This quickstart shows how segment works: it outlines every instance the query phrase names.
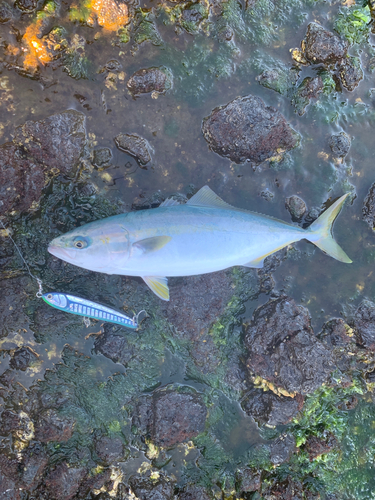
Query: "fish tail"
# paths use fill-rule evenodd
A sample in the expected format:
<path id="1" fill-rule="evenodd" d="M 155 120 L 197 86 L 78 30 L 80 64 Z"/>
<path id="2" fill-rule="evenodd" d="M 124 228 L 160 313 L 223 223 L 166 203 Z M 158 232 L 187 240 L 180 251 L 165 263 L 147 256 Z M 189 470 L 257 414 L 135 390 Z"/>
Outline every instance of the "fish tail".
<path id="1" fill-rule="evenodd" d="M 349 195 L 349 192 L 341 197 L 334 203 L 315 221 L 311 225 L 306 231 L 313 233 L 310 237 L 308 235 L 307 239 L 317 246 L 325 253 L 342 262 L 351 263 L 352 261 L 336 242 L 332 235 L 332 226 L 334 221 L 338 215 L 346 199 Z"/>

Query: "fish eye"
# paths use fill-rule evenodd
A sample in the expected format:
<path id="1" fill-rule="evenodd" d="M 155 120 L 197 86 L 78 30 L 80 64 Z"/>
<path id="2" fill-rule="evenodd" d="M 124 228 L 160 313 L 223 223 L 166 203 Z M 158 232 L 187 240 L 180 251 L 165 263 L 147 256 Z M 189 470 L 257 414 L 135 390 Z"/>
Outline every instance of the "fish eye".
<path id="1" fill-rule="evenodd" d="M 77 249 L 82 249 L 86 247 L 87 247 L 88 244 L 86 240 L 81 237 L 76 237 L 74 241 L 74 247 L 79 248 Z"/>
<path id="2" fill-rule="evenodd" d="M 53 297 L 52 294 L 48 294 L 47 297 L 50 301 Z"/>

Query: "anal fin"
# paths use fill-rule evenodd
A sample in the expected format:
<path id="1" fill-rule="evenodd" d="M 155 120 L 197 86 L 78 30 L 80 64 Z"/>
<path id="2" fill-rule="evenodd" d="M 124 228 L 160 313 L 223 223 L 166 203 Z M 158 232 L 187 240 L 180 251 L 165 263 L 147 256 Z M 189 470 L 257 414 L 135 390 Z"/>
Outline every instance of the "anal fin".
<path id="1" fill-rule="evenodd" d="M 169 301 L 169 292 L 168 281 L 166 277 L 145 276 L 147 277 L 142 277 L 145 282 L 154 293 L 161 299 L 165 301 Z"/>

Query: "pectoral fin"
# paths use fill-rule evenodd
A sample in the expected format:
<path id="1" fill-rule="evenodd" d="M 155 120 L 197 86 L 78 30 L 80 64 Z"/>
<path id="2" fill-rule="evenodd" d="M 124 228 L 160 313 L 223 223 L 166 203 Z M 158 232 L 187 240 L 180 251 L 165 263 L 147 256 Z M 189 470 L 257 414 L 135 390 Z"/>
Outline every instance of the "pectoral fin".
<path id="1" fill-rule="evenodd" d="M 262 257 L 252 260 L 245 264 L 243 264 L 244 267 L 255 268 L 263 268 L 264 266 L 264 258 L 266 258 L 262 256 Z"/>
<path id="2" fill-rule="evenodd" d="M 159 250 L 164 247 L 167 243 L 171 241 L 172 238 L 170 236 L 166 236 L 162 235 L 164 236 L 159 236 L 147 238 L 136 242 L 132 246 L 132 250 L 141 253 L 142 255 Z"/>
<path id="3" fill-rule="evenodd" d="M 169 294 L 168 281 L 166 277 L 161 277 L 149 276 L 147 277 L 142 277 L 145 282 L 154 293 L 161 299 L 167 301 L 169 301 Z"/>

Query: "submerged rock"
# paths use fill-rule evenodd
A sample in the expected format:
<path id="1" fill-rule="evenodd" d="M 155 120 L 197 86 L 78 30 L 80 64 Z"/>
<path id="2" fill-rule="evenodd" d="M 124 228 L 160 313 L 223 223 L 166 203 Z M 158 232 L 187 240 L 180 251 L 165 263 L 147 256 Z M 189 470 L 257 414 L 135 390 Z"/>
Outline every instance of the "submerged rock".
<path id="1" fill-rule="evenodd" d="M 343 131 L 338 134 L 332 135 L 329 140 L 329 145 L 334 155 L 341 158 L 345 157 L 348 153 L 351 145 L 351 141 L 349 136 Z"/>
<path id="2" fill-rule="evenodd" d="M 99 169 L 100 170 L 110 166 L 112 158 L 112 152 L 110 148 L 99 148 L 94 150 L 93 155 L 93 165 Z"/>
<path id="3" fill-rule="evenodd" d="M 48 463 L 48 457 L 42 445 L 38 443 L 26 448 L 24 455 L 22 459 L 22 464 L 21 468 L 22 472 L 21 483 L 22 483 L 22 487 L 29 490 L 34 488 L 41 480 L 46 467 Z"/>
<path id="4" fill-rule="evenodd" d="M 362 219 L 369 225 L 372 230 L 375 230 L 375 183 L 373 183 L 370 188 L 368 193 L 364 201 L 362 209 Z"/>
<path id="5" fill-rule="evenodd" d="M 37 4 L 37 0 L 16 0 L 15 5 L 23 12 L 31 12 L 36 9 Z"/>
<path id="6" fill-rule="evenodd" d="M 306 212 L 307 208 L 305 203 L 301 198 L 296 195 L 293 195 L 285 199 L 285 206 L 291 215 L 293 222 L 297 222 L 301 221 L 303 217 Z"/>
<path id="7" fill-rule="evenodd" d="M 306 77 L 301 83 L 294 93 L 292 101 L 299 115 L 302 116 L 305 112 L 306 108 L 310 102 L 312 98 L 316 99 L 321 92 L 322 92 L 324 87 L 322 79 L 319 75 L 313 78 L 311 77 Z"/>
<path id="8" fill-rule="evenodd" d="M 235 99 L 226 105 L 214 109 L 209 117 L 203 119 L 202 132 L 211 149 L 221 156 L 226 157 L 237 163 L 248 161 L 258 164 L 281 152 L 287 151 L 295 147 L 297 143 L 297 134 L 289 125 L 281 114 L 275 108 L 268 106 L 258 97 L 250 95 L 245 97 Z"/>
<path id="9" fill-rule="evenodd" d="M 137 134 L 127 134 L 121 133 L 116 136 L 114 140 L 116 145 L 118 149 L 127 153 L 134 157 L 140 165 L 145 165 L 149 163 L 152 159 L 151 155 L 152 149 L 150 145 L 147 140 Z"/>
<path id="10" fill-rule="evenodd" d="M 32 360 L 38 357 L 29 347 L 21 347 L 14 352 L 10 361 L 10 367 L 14 369 L 18 369 L 23 371 L 26 370 Z"/>
<path id="11" fill-rule="evenodd" d="M 304 399 L 300 394 L 293 398 L 277 395 L 271 391 L 266 392 L 261 389 L 252 389 L 246 396 L 242 402 L 241 405 L 246 414 L 250 416 L 260 424 L 266 424 L 270 426 L 283 425 L 290 423 L 293 419 L 303 407 Z"/>
<path id="12" fill-rule="evenodd" d="M 145 69 L 141 69 L 134 73 L 127 82 L 127 86 L 130 92 L 134 96 L 138 96 L 142 94 L 153 93 L 160 94 L 164 94 L 166 91 L 171 89 L 173 84 L 173 77 L 171 71 L 162 65 L 161 67 L 153 67 Z"/>
<path id="13" fill-rule="evenodd" d="M 289 297 L 283 296 L 276 299 L 272 299 L 262 306 L 256 309 L 251 323 L 246 332 L 245 343 L 249 353 L 247 366 L 253 377 L 259 377 L 274 391 L 286 395 L 306 394 L 312 392 L 325 382 L 333 368 L 330 361 L 331 357 L 330 351 L 317 340 L 311 327 L 308 309 L 298 305 Z"/>
<path id="14" fill-rule="evenodd" d="M 296 441 L 294 436 L 290 434 L 282 434 L 272 442 L 271 446 L 270 455 L 270 460 L 273 465 L 277 466 L 283 463 L 288 461 L 293 453 L 296 449 Z"/>
<path id="15" fill-rule="evenodd" d="M 42 191 L 49 177 L 58 173 L 71 174 L 81 157 L 86 140 L 86 134 L 84 126 L 86 116 L 74 110 L 69 110 L 51 116 L 43 120 L 26 122 L 23 126 L 17 127 L 13 141 L 0 146 L 0 214 L 12 210 L 25 211 L 34 206 L 39 201 Z"/>
<path id="16" fill-rule="evenodd" d="M 86 141 L 85 120 L 85 114 L 74 110 L 68 110 L 50 116 L 44 120 L 36 121 L 28 121 L 22 126 L 16 128 L 15 135 L 13 142 L 24 149 L 24 151 L 45 167 L 50 169 L 54 168 L 65 174 L 71 173 L 71 171 L 77 164 L 79 160 Z"/>
<path id="17" fill-rule="evenodd" d="M 356 310 L 354 317 L 353 323 L 358 333 L 359 340 L 362 345 L 371 351 L 375 351 L 375 303 L 369 300 L 363 300 Z"/>
<path id="18" fill-rule="evenodd" d="M 120 363 L 126 366 L 129 362 L 135 355 L 133 347 L 130 345 L 125 337 L 121 335 L 117 335 L 110 333 L 106 331 L 103 335 L 100 335 L 96 340 L 94 346 L 96 354 L 99 352 L 116 363 Z M 106 330 L 108 329 L 105 325 Z"/>
<path id="19" fill-rule="evenodd" d="M 350 91 L 352 91 L 358 86 L 360 82 L 364 77 L 363 71 L 361 67 L 360 59 L 356 57 L 352 57 L 348 58 L 345 58 L 344 62 L 340 65 L 339 70 L 339 74 L 343 87 Z"/>
<path id="20" fill-rule="evenodd" d="M 204 430 L 207 413 L 206 407 L 199 393 L 189 387 L 181 388 L 177 391 L 170 388 L 153 391 L 153 395 L 140 398 L 133 419 L 133 424 L 138 428 L 141 435 L 150 436 L 152 442 L 159 446 L 168 448 L 192 438 L 196 436 Z"/>
<path id="21" fill-rule="evenodd" d="M 312 21 L 308 26 L 303 45 L 306 59 L 315 64 L 321 63 L 328 64 L 332 64 L 342 60 L 346 56 L 348 48 L 348 43 L 332 33 L 323 28 L 322 26 Z"/>

